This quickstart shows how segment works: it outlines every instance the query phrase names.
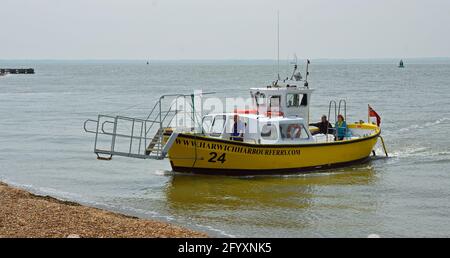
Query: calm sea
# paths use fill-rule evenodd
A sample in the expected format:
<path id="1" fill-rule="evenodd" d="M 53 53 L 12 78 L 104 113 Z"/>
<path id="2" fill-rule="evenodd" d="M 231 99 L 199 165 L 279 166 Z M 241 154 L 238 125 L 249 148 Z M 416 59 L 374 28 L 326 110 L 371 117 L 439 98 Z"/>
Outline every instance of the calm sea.
<path id="1" fill-rule="evenodd" d="M 167 221 L 210 233 L 214 236 L 245 237 L 366 237 L 370 234 L 377 234 L 383 237 L 450 237 L 450 231 L 450 74 L 450 60 L 406 60 L 404 69 L 397 68 L 397 60 L 381 60 L 313 60 L 310 69 L 310 87 L 315 89 L 312 101 L 311 118 L 319 120 L 321 114 L 327 113 L 329 100 L 347 99 L 347 120 L 354 121 L 367 118 L 367 103 L 371 105 L 382 117 L 382 131 L 391 159 L 372 159 L 368 163 L 347 168 L 306 175 L 251 177 L 225 177 L 180 175 L 172 173 L 168 161 L 144 160 L 116 157 L 109 161 L 98 161 L 93 152 L 93 136 L 83 132 L 83 121 L 100 113 L 145 117 L 159 95 L 169 93 L 191 93 L 193 89 L 216 91 L 233 96 L 248 96 L 247 88 L 265 85 L 275 79 L 276 69 L 274 62 L 264 61 L 152 62 L 148 65 L 141 61 L 0 61 L 0 67 L 34 67 L 36 75 L 10 75 L 0 78 L 0 180 L 36 192 L 141 217 Z M 291 71 L 283 64 L 281 71 L 286 73 Z M 383 154 L 378 145 L 377 154 Z"/>

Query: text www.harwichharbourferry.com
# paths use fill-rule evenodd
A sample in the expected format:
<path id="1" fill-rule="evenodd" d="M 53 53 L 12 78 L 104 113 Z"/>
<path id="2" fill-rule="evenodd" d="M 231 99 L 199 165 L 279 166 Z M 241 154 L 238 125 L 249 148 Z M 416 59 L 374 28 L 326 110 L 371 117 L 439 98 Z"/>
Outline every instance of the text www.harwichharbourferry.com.
<path id="1" fill-rule="evenodd" d="M 210 143 L 201 141 L 196 142 L 191 140 L 184 140 L 176 139 L 176 144 L 182 144 L 185 146 L 190 146 L 202 149 L 215 150 L 238 153 L 254 155 L 300 155 L 301 151 L 298 149 L 291 149 L 287 150 L 279 149 L 256 148 L 240 146 L 236 146 L 221 144 Z"/>

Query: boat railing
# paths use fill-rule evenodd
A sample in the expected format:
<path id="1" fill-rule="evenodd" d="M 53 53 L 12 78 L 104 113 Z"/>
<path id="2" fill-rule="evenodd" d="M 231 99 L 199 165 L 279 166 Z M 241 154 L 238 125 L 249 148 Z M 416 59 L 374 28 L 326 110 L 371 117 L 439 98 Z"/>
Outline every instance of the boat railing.
<path id="1" fill-rule="evenodd" d="M 113 155 L 145 159 L 163 159 L 167 153 L 163 151 L 169 132 L 181 132 L 186 131 L 195 132 L 197 128 L 201 128 L 201 109 L 195 110 L 194 94 L 187 95 L 181 94 L 162 95 L 155 104 L 146 118 L 140 118 L 118 115 L 99 114 L 96 119 L 87 119 L 84 123 L 83 127 L 85 132 L 95 134 L 94 145 L 94 152 L 99 159 L 111 159 Z"/>
<path id="2" fill-rule="evenodd" d="M 334 120 L 333 122 L 334 124 L 337 119 L 337 105 L 336 101 L 332 100 L 329 103 L 328 115 L 328 119 L 329 123 L 327 125 L 327 133 L 332 130 L 333 131 L 333 135 L 336 136 L 336 132 L 335 128 L 329 128 L 329 125 L 331 121 L 331 112 L 333 107 L 334 109 L 334 114 L 333 118 Z M 328 143 L 328 136 L 326 140 Z"/>
<path id="3" fill-rule="evenodd" d="M 95 134 L 94 147 L 94 151 L 99 159 L 109 159 L 114 155 L 138 158 L 159 158 L 158 151 L 155 152 L 150 155 L 145 155 L 145 147 L 154 139 L 148 134 L 146 129 L 159 122 L 152 120 L 148 120 L 123 116 L 115 116 L 99 114 L 97 120 L 89 119 L 84 122 L 84 128 L 85 132 L 91 133 Z M 91 129 L 91 124 L 94 124 L 95 129 Z"/>
<path id="4" fill-rule="evenodd" d="M 338 115 L 342 115 L 341 110 L 341 106 L 343 105 L 344 120 L 347 121 L 346 111 L 347 109 L 346 100 L 342 99 L 340 101 L 339 99 L 338 110 Z"/>
<path id="5" fill-rule="evenodd" d="M 328 118 L 329 123 L 331 123 L 331 118 L 332 110 L 334 110 L 334 114 L 333 118 L 334 120 L 332 124 L 336 124 L 339 115 L 343 115 L 345 121 L 347 121 L 347 114 L 346 116 L 347 107 L 346 100 L 342 99 L 340 99 L 338 103 L 334 100 L 329 101 Z M 332 130 L 332 134 L 336 137 L 337 132 L 337 128 L 329 128 L 329 124 L 327 124 L 327 133 Z M 348 129 L 347 127 L 345 134 L 347 135 L 347 131 Z M 328 143 L 328 139 L 327 137 L 327 141 Z"/>

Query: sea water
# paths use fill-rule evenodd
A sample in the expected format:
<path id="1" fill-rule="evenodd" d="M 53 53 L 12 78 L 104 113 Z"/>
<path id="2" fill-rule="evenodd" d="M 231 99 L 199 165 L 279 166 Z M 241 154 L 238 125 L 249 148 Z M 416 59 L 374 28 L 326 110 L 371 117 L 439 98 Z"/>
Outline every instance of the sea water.
<path id="1" fill-rule="evenodd" d="M 98 113 L 142 117 L 147 115 L 159 95 L 171 93 L 191 93 L 195 90 L 212 91 L 231 97 L 248 96 L 248 88 L 269 85 L 275 78 L 277 70 L 274 61 L 168 61 L 162 62 L 124 61 L 0 61 L 0 67 L 35 67 L 35 75 L 8 75 L 0 78 L 0 180 L 35 192 L 141 217 L 166 221 L 209 233 L 213 236 L 240 237 L 366 237 L 374 234 L 384 237 L 446 237 L 450 236 L 450 85 L 450 61 L 445 59 L 405 60 L 405 69 L 397 68 L 397 60 L 314 60 L 310 66 L 309 86 L 314 89 L 311 104 L 311 119 L 319 121 L 321 114 L 327 114 L 329 101 L 343 99 L 347 100 L 347 120 L 351 122 L 367 119 L 367 104 L 371 105 L 382 117 L 382 132 L 390 157 L 385 159 L 380 145 L 376 145 L 376 153 L 381 156 L 361 165 L 305 175 L 239 177 L 183 175 L 173 173 L 167 160 L 158 161 L 115 157 L 110 161 L 98 161 L 93 151 L 93 135 L 83 133 L 83 122 L 89 118 L 95 119 Z M 282 74 L 291 74 L 291 67 L 282 65 Z"/>

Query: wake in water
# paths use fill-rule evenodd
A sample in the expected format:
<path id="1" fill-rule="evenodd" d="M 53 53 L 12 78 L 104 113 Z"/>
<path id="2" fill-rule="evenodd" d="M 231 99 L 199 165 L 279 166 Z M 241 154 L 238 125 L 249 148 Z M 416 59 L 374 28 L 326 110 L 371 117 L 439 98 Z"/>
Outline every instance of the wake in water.
<path id="1" fill-rule="evenodd" d="M 438 150 L 428 147 L 417 147 L 419 146 L 414 147 L 410 146 L 411 147 L 406 147 L 402 148 L 390 153 L 390 157 L 392 157 L 394 162 L 400 161 L 406 159 L 412 159 L 414 163 L 420 164 L 425 163 L 442 163 L 442 162 L 446 163 L 450 162 L 450 150 Z"/>
<path id="2" fill-rule="evenodd" d="M 441 123 L 445 123 L 446 121 L 450 121 L 450 118 L 441 118 L 434 121 L 423 123 L 425 124 L 417 124 L 411 125 L 407 127 L 402 128 L 397 131 L 400 133 L 404 133 L 413 130 L 418 130 L 423 129 L 441 124 Z"/>
<path id="3" fill-rule="evenodd" d="M 426 122 L 414 124 L 393 131 L 389 131 L 384 135 L 387 135 L 395 142 L 387 145 L 389 157 L 393 158 L 390 162 L 397 162 L 406 159 L 414 159 L 414 162 L 450 162 L 450 150 L 447 149 L 447 146 L 437 146 L 432 144 L 433 136 L 434 127 L 449 124 L 450 118 L 448 117 L 444 117 L 438 119 Z M 374 149 L 377 154 L 380 155 L 384 153 L 380 142 L 378 142 Z M 422 135 L 426 135 L 429 131 L 431 135 L 429 141 Z"/>
<path id="4" fill-rule="evenodd" d="M 156 170 L 155 169 L 154 174 L 160 176 L 165 176 L 174 175 L 175 173 L 175 172 L 168 170 Z"/>
<path id="5" fill-rule="evenodd" d="M 406 147 L 389 153 L 390 156 L 396 158 L 401 158 L 415 156 L 424 156 L 428 154 L 426 153 L 430 153 L 430 148 L 424 147 Z"/>

